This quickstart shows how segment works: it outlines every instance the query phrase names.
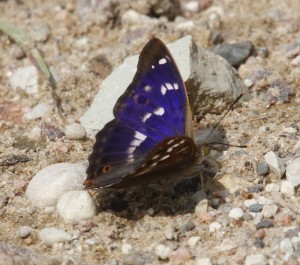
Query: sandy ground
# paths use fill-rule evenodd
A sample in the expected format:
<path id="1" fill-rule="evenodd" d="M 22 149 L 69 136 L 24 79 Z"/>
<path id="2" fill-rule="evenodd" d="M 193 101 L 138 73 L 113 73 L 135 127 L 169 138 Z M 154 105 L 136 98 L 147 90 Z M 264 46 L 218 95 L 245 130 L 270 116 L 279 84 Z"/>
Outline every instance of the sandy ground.
<path id="1" fill-rule="evenodd" d="M 222 158 L 222 177 L 230 176 L 225 183 L 237 187 L 239 191 L 218 200 L 220 205 L 225 204 L 243 208 L 243 190 L 272 182 L 280 184 L 281 179 L 272 172 L 266 177 L 259 176 L 256 171 L 256 164 L 264 161 L 264 153 L 273 150 L 286 162 L 300 153 L 294 146 L 299 142 L 299 97 L 299 66 L 290 63 L 300 52 L 296 42 L 300 37 L 299 26 L 300 3 L 296 0 L 282 1 L 234 1 L 230 0 L 214 1 L 200 1 L 199 11 L 190 11 L 184 8 L 189 1 L 181 1 L 181 11 L 173 6 L 168 9 L 168 1 L 156 8 L 144 1 L 101 1 L 99 5 L 89 7 L 86 1 L 36 1 L 0 1 L 0 20 L 10 23 L 27 32 L 42 52 L 57 81 L 56 94 L 60 101 L 62 113 L 68 123 L 76 122 L 89 106 L 102 81 L 126 56 L 138 53 L 150 37 L 155 35 L 168 43 L 188 34 L 192 35 L 196 44 L 208 49 L 213 48 L 213 36 L 220 35 L 227 42 L 252 41 L 258 52 L 237 70 L 244 80 L 258 69 L 270 73 L 269 77 L 260 79 L 250 88 L 252 99 L 228 114 L 221 124 L 230 143 L 248 145 L 247 149 L 230 148 Z M 269 260 L 270 264 L 299 264 L 299 255 L 286 261 L 279 247 L 280 241 L 284 236 L 284 226 L 299 226 L 299 195 L 289 198 L 277 194 L 254 193 L 254 197 L 265 196 L 279 206 L 278 217 L 273 216 L 274 227 L 265 230 L 264 247 L 257 247 L 254 243 L 257 232 L 253 220 L 231 221 L 217 233 L 208 232 L 208 227 L 212 220 L 203 221 L 195 211 L 193 183 L 187 183 L 187 190 L 171 192 L 167 197 L 169 207 L 153 215 L 149 208 L 155 207 L 149 202 L 158 199 L 159 191 L 144 195 L 143 191 L 135 190 L 101 194 L 102 201 L 110 201 L 99 206 L 99 213 L 93 220 L 75 224 L 65 224 L 56 213 L 47 214 L 29 204 L 24 195 L 28 182 L 39 170 L 54 163 L 83 161 L 87 159 L 94 141 L 90 139 L 78 141 L 61 138 L 52 140 L 52 136 L 64 130 L 64 126 L 55 109 L 55 102 L 49 89 L 41 79 L 38 94 L 29 95 L 19 89 L 15 90 L 10 87 L 9 78 L 16 68 L 32 64 L 6 35 L 0 34 L 0 189 L 0 242 L 7 242 L 30 249 L 37 253 L 51 255 L 63 264 L 118 264 L 145 264 L 137 261 L 142 259 L 148 264 L 165 264 L 169 262 L 158 259 L 154 250 L 156 245 L 163 243 L 173 249 L 187 248 L 191 256 L 182 263 L 191 264 L 200 258 L 211 258 L 213 264 L 243 264 L 246 255 L 262 252 Z M 47 248 L 37 237 L 39 229 L 50 226 L 62 228 L 77 236 L 72 242 Z M 22 115 L 41 101 L 53 107 L 52 113 L 33 121 L 23 121 Z M 155 23 L 144 19 L 139 23 L 123 15 L 130 8 L 149 16 Z M 229 217 L 219 209 L 209 208 L 213 215 L 213 221 L 225 222 Z M 22 226 L 31 226 L 35 231 L 26 239 L 18 238 L 17 231 Z M 235 247 L 227 251 L 218 250 L 222 241 L 228 238 L 237 243 Z M 167 240 L 164 232 L 169 225 L 175 226 L 174 239 Z M 36 126 L 41 126 L 43 135 L 34 140 L 30 135 Z M 187 242 L 193 235 L 201 238 L 197 246 L 190 247 Z M 186 20 L 194 22 L 194 28 L 180 28 L 179 24 Z M 208 114 L 202 122 L 209 125 L 219 118 Z M 180 231 L 180 227 L 189 221 L 196 225 L 193 229 Z M 128 243 L 135 250 L 128 256 L 122 247 Z M 181 264 L 176 252 L 170 259 L 172 264 Z M 276 79 L 285 83 L 279 89 L 273 85 Z M 210 202 L 217 197 L 209 192 L 206 196 Z M 296 128 L 297 133 L 289 134 L 285 128 Z M 261 56 L 258 51 L 268 49 L 268 56 Z M 97 244 L 87 244 L 86 239 L 95 239 Z M 281 220 L 286 216 L 292 216 L 287 222 Z M 100 195 L 93 192 L 95 198 Z"/>

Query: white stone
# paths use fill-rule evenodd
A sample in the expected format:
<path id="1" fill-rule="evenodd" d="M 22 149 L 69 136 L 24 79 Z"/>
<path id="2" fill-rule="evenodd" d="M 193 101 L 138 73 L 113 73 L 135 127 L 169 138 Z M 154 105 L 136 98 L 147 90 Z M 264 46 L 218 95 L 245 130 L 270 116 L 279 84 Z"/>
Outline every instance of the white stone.
<path id="1" fill-rule="evenodd" d="M 266 162 L 269 166 L 272 171 L 276 174 L 281 177 L 285 172 L 285 167 L 284 162 L 272 151 L 268 151 L 270 152 L 266 153 L 264 157 Z"/>
<path id="2" fill-rule="evenodd" d="M 245 86 L 249 88 L 252 87 L 254 83 L 253 82 L 251 79 L 245 79 L 244 82 Z"/>
<path id="3" fill-rule="evenodd" d="M 267 259 L 264 255 L 260 254 L 254 254 L 246 256 L 245 263 L 243 264 L 248 265 L 267 265 L 268 263 Z"/>
<path id="4" fill-rule="evenodd" d="M 30 94 L 34 94 L 38 93 L 38 72 L 35 66 L 31 65 L 29 66 L 28 66 L 16 69 L 16 70 L 11 76 L 9 80 L 10 81 L 10 85 L 15 89 L 19 87 L 19 88 L 23 89 L 26 93 Z"/>
<path id="5" fill-rule="evenodd" d="M 28 226 L 23 226 L 21 227 L 20 227 L 17 233 L 20 238 L 24 238 L 28 237 L 32 232 L 33 230 L 34 229 Z"/>
<path id="6" fill-rule="evenodd" d="M 294 187 L 290 182 L 286 181 L 282 181 L 280 191 L 282 193 L 289 197 L 290 197 L 294 196 L 295 192 L 295 188 Z"/>
<path id="7" fill-rule="evenodd" d="M 270 218 L 274 216 L 278 210 L 278 206 L 274 204 L 270 204 L 268 205 L 264 205 L 262 211 L 263 216 L 266 218 Z"/>
<path id="8" fill-rule="evenodd" d="M 94 202 L 90 195 L 87 191 L 69 191 L 65 193 L 59 198 L 57 205 L 57 210 L 59 214 L 66 222 L 79 221 L 83 220 L 88 219 L 94 216 L 96 212 L 96 207 Z"/>
<path id="9" fill-rule="evenodd" d="M 155 247 L 155 253 L 160 259 L 164 260 L 168 259 L 172 252 L 171 248 L 166 246 L 162 244 L 160 244 Z"/>
<path id="10" fill-rule="evenodd" d="M 244 211 L 240 208 L 234 208 L 232 209 L 231 209 L 228 216 L 233 219 L 238 220 L 242 218 L 244 214 Z"/>
<path id="11" fill-rule="evenodd" d="M 237 243 L 238 242 L 231 239 L 227 238 L 223 240 L 220 245 L 216 247 L 219 251 L 225 252 L 226 250 L 226 252 L 231 250 L 237 247 L 238 247 Z"/>
<path id="12" fill-rule="evenodd" d="M 191 247 L 195 247 L 197 244 L 201 239 L 199 236 L 194 236 L 190 238 L 189 238 L 187 242 L 187 244 Z"/>
<path id="13" fill-rule="evenodd" d="M 280 186 L 278 184 L 274 183 L 270 183 L 268 184 L 267 184 L 265 188 L 266 192 L 270 193 L 275 192 L 279 192 L 280 190 Z"/>
<path id="14" fill-rule="evenodd" d="M 131 245 L 127 243 L 126 243 L 122 245 L 122 254 L 128 255 L 127 254 L 131 253 L 133 248 L 132 245 Z"/>
<path id="15" fill-rule="evenodd" d="M 70 124 L 65 127 L 65 134 L 68 139 L 77 140 L 84 139 L 86 136 L 86 131 L 84 127 L 81 124 L 75 123 L 71 124 Z"/>
<path id="16" fill-rule="evenodd" d="M 209 232 L 211 232 L 212 233 L 217 231 L 221 229 L 222 227 L 222 225 L 221 224 L 217 222 L 214 222 L 210 224 L 209 227 Z"/>
<path id="17" fill-rule="evenodd" d="M 23 117 L 28 120 L 32 120 L 41 118 L 42 117 L 48 112 L 50 111 L 50 106 L 44 103 L 38 103 L 33 109 L 26 113 Z"/>
<path id="18" fill-rule="evenodd" d="M 66 192 L 72 190 L 82 190 L 83 186 L 82 184 L 86 177 L 86 167 L 80 164 L 62 163 L 58 163 L 49 166 L 39 171 L 30 181 L 26 191 L 26 196 L 31 203 L 36 206 L 43 208 L 50 206 L 55 206 L 60 196 Z"/>
<path id="19" fill-rule="evenodd" d="M 273 202 L 273 201 L 263 196 L 260 196 L 258 199 L 258 203 L 262 205 L 272 204 Z"/>
<path id="20" fill-rule="evenodd" d="M 185 9 L 191 12 L 195 12 L 199 11 L 199 2 L 197 1 L 190 1 L 186 3 L 185 2 L 184 7 Z"/>
<path id="21" fill-rule="evenodd" d="M 293 245 L 290 239 L 288 238 L 283 239 L 280 243 L 280 249 L 281 251 L 290 255 L 292 255 L 294 251 L 293 249 Z"/>
<path id="22" fill-rule="evenodd" d="M 60 229 L 53 227 L 49 227 L 51 228 L 46 228 L 42 229 L 39 233 L 39 237 L 42 242 L 49 246 L 51 246 L 55 243 L 70 241 L 72 238 L 72 236 L 68 233 Z"/>
<path id="23" fill-rule="evenodd" d="M 244 201 L 244 206 L 248 208 L 252 205 L 257 204 L 257 200 L 253 198 L 252 199 L 248 199 Z"/>
<path id="24" fill-rule="evenodd" d="M 195 263 L 197 265 L 213 265 L 213 264 L 210 258 L 200 258 L 196 260 Z"/>
<path id="25" fill-rule="evenodd" d="M 295 188 L 299 186 L 300 184 L 300 157 L 299 157 L 292 159 L 288 164 L 286 168 L 286 180 L 292 184 Z"/>

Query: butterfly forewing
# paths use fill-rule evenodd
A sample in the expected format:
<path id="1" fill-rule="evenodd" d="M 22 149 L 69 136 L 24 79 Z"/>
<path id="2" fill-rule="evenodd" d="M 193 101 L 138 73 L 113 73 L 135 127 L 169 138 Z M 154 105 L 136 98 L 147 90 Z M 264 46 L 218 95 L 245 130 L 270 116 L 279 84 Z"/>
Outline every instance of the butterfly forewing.
<path id="1" fill-rule="evenodd" d="M 192 139 L 187 137 L 192 137 L 191 116 L 186 90 L 178 69 L 168 49 L 160 40 L 155 38 L 149 41 L 140 54 L 137 71 L 132 82 L 114 106 L 114 113 L 115 119 L 108 123 L 96 136 L 96 141 L 89 159 L 89 166 L 87 170 L 88 177 L 84 184 L 88 187 L 126 186 L 127 180 L 139 182 L 142 180 L 146 182 L 150 181 L 151 173 L 155 173 L 185 162 L 189 156 L 192 161 L 196 156 L 195 145 Z M 173 142 L 175 142 L 172 150 L 170 149 Z"/>

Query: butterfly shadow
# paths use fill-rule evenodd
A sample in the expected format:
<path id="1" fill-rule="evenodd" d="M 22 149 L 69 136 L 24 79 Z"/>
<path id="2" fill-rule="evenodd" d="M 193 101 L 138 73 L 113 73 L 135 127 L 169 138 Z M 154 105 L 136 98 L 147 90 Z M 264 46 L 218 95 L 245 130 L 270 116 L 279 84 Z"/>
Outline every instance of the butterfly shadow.
<path id="1" fill-rule="evenodd" d="M 163 216 L 183 215 L 189 213 L 194 213 L 196 205 L 203 199 L 207 199 L 210 201 L 217 201 L 222 204 L 222 199 L 213 196 L 215 190 L 225 190 L 224 186 L 217 180 L 217 172 L 221 172 L 221 166 L 219 163 L 216 169 L 217 161 L 209 157 L 203 160 L 201 165 L 197 165 L 195 174 L 174 184 L 161 185 L 154 183 L 142 186 L 132 187 L 125 189 L 116 189 L 110 188 L 100 189 L 95 193 L 98 212 L 110 212 L 119 217 L 131 220 L 138 220 L 142 218 L 146 215 Z M 222 129 L 215 133 L 221 134 L 222 142 L 227 144 L 228 142 Z M 228 146 L 217 145 L 217 150 L 227 150 Z"/>

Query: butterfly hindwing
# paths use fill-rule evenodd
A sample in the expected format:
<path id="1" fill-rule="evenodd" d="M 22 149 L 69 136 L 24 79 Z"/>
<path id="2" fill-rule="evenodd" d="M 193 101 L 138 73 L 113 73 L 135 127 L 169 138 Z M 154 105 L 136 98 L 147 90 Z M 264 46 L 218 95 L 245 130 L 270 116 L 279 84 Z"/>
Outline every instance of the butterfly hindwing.
<path id="1" fill-rule="evenodd" d="M 96 136 L 96 142 L 93 148 L 93 151 L 89 158 L 89 166 L 87 170 L 88 176 L 84 184 L 88 187 L 96 187 L 117 186 L 127 179 L 141 178 L 146 175 L 152 170 L 156 172 L 166 167 L 166 162 L 176 161 L 167 155 L 162 155 L 161 146 L 167 147 L 166 143 L 175 137 L 178 145 L 180 137 L 192 137 L 191 122 L 191 118 L 187 96 L 184 84 L 175 62 L 167 48 L 159 39 L 154 38 L 145 46 L 140 55 L 136 73 L 133 80 L 124 93 L 118 100 L 114 107 L 114 114 L 115 118 L 104 127 Z M 157 161 L 157 165 L 151 159 L 161 156 L 161 161 Z M 182 157 L 179 162 L 185 159 L 182 155 L 177 157 Z M 186 145 L 189 145 L 189 141 L 185 141 Z"/>

